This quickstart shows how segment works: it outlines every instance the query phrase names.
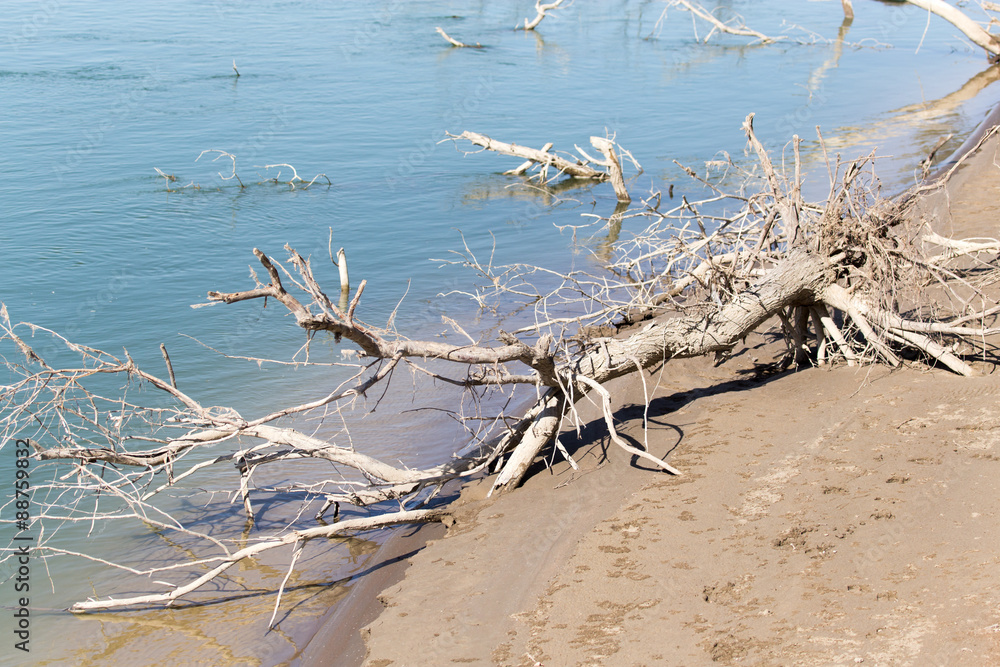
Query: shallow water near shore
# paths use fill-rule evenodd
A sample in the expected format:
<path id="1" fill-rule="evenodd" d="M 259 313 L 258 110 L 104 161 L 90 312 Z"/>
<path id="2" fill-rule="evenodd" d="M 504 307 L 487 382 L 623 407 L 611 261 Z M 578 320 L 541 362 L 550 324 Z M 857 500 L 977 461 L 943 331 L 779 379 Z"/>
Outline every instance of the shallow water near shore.
<path id="1" fill-rule="evenodd" d="M 752 111 L 761 140 L 778 151 L 797 133 L 803 137 L 811 195 L 822 197 L 828 184 L 813 128 L 821 125 L 829 150 L 849 158 L 880 148 L 879 174 L 890 193 L 913 182 L 913 169 L 940 138 L 954 132 L 954 147 L 996 101 L 998 73 L 940 22 L 911 7 L 879 2 L 858 3 L 854 25 L 843 27 L 840 2 L 707 2 L 744 15 L 749 26 L 790 39 L 764 47 L 716 34 L 707 45 L 696 42 L 689 15 L 653 1 L 578 2 L 545 20 L 536 34 L 510 29 L 531 11 L 532 2 L 173 3 L 169 8 L 121 3 L 49 3 L 12 20 L 0 45 L 0 195 L 2 199 L 0 297 L 14 318 L 47 326 L 82 344 L 128 353 L 154 373 L 162 367 L 158 344 L 167 344 L 182 388 L 207 405 L 231 405 L 247 416 L 310 399 L 348 377 L 335 368 L 290 369 L 229 360 L 184 335 L 224 353 L 290 359 L 303 343 L 304 334 L 276 309 L 252 303 L 196 309 L 208 290 L 246 290 L 254 246 L 280 258 L 286 243 L 315 258 L 320 281 L 335 286 L 336 270 L 326 259 L 328 245 L 346 248 L 355 282 L 368 280 L 360 316 L 382 324 L 405 295 L 394 324 L 411 338 L 450 335 L 440 316 L 458 319 L 473 333 L 488 323 L 464 297 L 443 294 L 468 287 L 476 277 L 465 268 L 430 261 L 468 244 L 478 254 L 559 269 L 592 265 L 592 257 L 563 226 L 583 224 L 582 214 L 610 215 L 616 202 L 608 184 L 544 195 L 517 187 L 518 179 L 500 175 L 517 161 L 490 154 L 466 155 L 441 139 L 466 129 L 534 147 L 552 141 L 563 151 L 608 131 L 642 163 L 645 171 L 628 183 L 637 196 L 673 183 L 679 196 L 689 187 L 674 159 L 700 170 L 722 150 L 744 162 L 741 122 Z M 347 595 L 351 577 L 377 562 L 377 538 L 316 544 L 294 574 L 280 630 L 265 634 L 286 552 L 240 568 L 225 601 L 195 608 L 76 618 L 57 610 L 89 595 L 109 593 L 117 576 L 95 563 L 59 558 L 34 568 L 38 589 L 31 662 L 279 664 L 301 652 L 322 613 Z M 436 412 L 395 414 L 388 404 L 350 431 L 362 451 L 412 465 L 436 463 L 453 452 L 462 435 Z M 85 528 L 66 530 L 64 548 L 176 558 L 167 536 L 138 535 L 122 524 L 89 536 Z M 200 506 L 181 507 L 194 520 L 239 535 L 240 508 L 222 493 Z M 295 518 L 278 493 L 268 497 L 252 538 Z M 307 189 L 269 182 L 278 163 L 292 164 L 301 177 L 327 174 Z M 245 190 L 229 179 L 231 162 L 198 155 L 211 148 L 233 153 Z M 485 49 L 452 49 L 433 32 L 437 25 L 464 42 L 481 42 Z M 339 348 L 321 340 L 312 353 L 339 362 Z M 267 481 L 320 473 L 290 465 Z M 0 459 L 2 480 L 11 479 L 12 455 Z M 409 409 L 430 403 L 399 392 Z M 4 650 L 2 664 L 22 663 Z"/>

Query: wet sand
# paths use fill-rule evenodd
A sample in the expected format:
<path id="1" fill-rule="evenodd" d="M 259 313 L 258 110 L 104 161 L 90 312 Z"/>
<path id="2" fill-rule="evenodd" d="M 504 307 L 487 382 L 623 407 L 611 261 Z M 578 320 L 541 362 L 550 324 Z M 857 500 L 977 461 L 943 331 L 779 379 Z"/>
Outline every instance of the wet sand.
<path id="1" fill-rule="evenodd" d="M 564 439 L 583 468 L 575 473 L 564 463 L 536 472 L 518 492 L 491 502 L 482 500 L 485 483 L 468 488 L 456 509 L 456 526 L 410 558 L 404 578 L 379 595 L 385 610 L 364 629 L 368 665 L 697 665 L 720 664 L 801 665 L 1000 665 L 1000 594 L 995 574 L 1000 558 L 1000 374 L 981 364 L 985 376 L 967 379 L 929 368 L 815 368 L 761 378 L 754 369 L 780 353 L 764 332 L 723 366 L 714 367 L 706 360 L 675 361 L 639 380 L 625 377 L 611 387 L 621 434 L 643 442 L 645 394 L 652 396 L 646 415 L 649 447 L 686 473 L 678 478 L 646 468 L 609 443 L 595 407 L 583 405 L 584 429 Z M 941 233 L 959 236 L 998 236 L 1000 176 L 997 142 L 993 141 L 963 167 L 950 186 L 921 205 Z M 326 654 L 330 664 L 358 664 L 353 661 Z"/>
<path id="2" fill-rule="evenodd" d="M 346 599 L 333 606 L 321 620 L 320 629 L 290 664 L 303 666 L 332 664 L 343 665 L 358 665 L 363 663 L 366 653 L 366 649 L 361 632 L 363 627 L 376 619 L 383 607 L 377 600 L 378 593 L 402 579 L 406 569 L 407 559 L 413 557 L 430 540 L 438 538 L 444 534 L 444 527 L 438 523 L 399 530 L 380 547 L 377 564 L 356 578 Z"/>

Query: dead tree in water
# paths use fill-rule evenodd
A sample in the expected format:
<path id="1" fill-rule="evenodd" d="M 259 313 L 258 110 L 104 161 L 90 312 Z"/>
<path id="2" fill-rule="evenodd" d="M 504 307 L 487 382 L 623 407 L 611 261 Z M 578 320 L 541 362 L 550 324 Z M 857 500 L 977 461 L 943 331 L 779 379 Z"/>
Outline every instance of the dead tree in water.
<path id="1" fill-rule="evenodd" d="M 555 289 L 530 291 L 530 267 L 492 267 L 466 252 L 459 260 L 484 275 L 488 288 L 475 294 L 481 301 L 496 295 L 524 298 L 536 304 L 537 322 L 513 332 L 500 331 L 492 344 L 468 337 L 468 343 L 411 340 L 360 318 L 364 280 L 349 299 L 331 300 L 315 277 L 309 258 L 286 246 L 288 261 L 282 264 L 261 250 L 253 251 L 265 275 L 244 291 L 209 291 L 209 302 L 232 304 L 269 299 L 279 304 L 311 338 L 323 334 L 348 343 L 361 360 L 354 377 L 316 400 L 253 417 L 229 408 L 204 405 L 174 382 L 141 369 L 131 358 L 77 345 L 35 325 L 13 323 L 0 311 L 4 357 L 12 383 L 0 389 L 5 411 L 0 426 L 5 442 L 34 426 L 34 459 L 60 469 L 46 489 L 56 499 L 39 511 L 43 521 L 99 521 L 126 518 L 200 542 L 197 559 L 147 568 L 109 563 L 139 577 L 184 572 L 189 576 L 159 593 L 80 601 L 74 612 L 172 603 L 202 587 L 236 563 L 272 548 L 292 548 L 291 568 L 309 540 L 398 523 L 448 520 L 447 511 L 418 509 L 444 483 L 495 470 L 492 491 L 505 494 L 518 486 L 531 463 L 550 447 L 560 448 L 556 436 L 582 396 L 598 397 L 612 442 L 670 474 L 682 473 L 652 452 L 633 446 L 616 435 L 607 381 L 677 359 L 713 354 L 724 358 L 750 333 L 773 318 L 781 322 L 788 349 L 782 367 L 797 363 L 929 363 L 974 376 L 976 353 L 983 356 L 998 308 L 983 293 L 999 277 L 992 263 L 969 264 L 971 258 L 997 258 L 1000 242 L 948 240 L 911 225 L 904 215 L 916 192 L 889 202 L 878 196 L 872 156 L 830 165 L 831 189 L 825 201 L 811 204 L 803 199 L 796 137 L 793 174 L 781 174 L 755 135 L 752 114 L 743 126 L 756 162 L 757 186 L 732 194 L 688 170 L 712 195 L 703 201 L 686 201 L 667 211 L 657 195 L 624 214 L 648 222 L 644 230 L 619 243 L 602 277 L 567 274 Z M 377 460 L 349 444 L 330 442 L 288 424 L 288 418 L 321 412 L 386 386 L 403 365 L 473 393 L 527 386 L 536 398 L 520 415 L 503 415 L 448 460 L 428 469 L 413 469 Z M 237 549 L 212 534 L 190 529 L 156 502 L 181 480 L 235 468 L 241 482 L 235 494 L 253 520 L 253 471 L 283 462 L 313 460 L 359 471 L 326 501 L 367 505 L 395 499 L 400 508 L 369 519 L 280 532 L 261 542 Z M 87 383 L 102 377 L 116 379 L 118 385 L 145 384 L 165 399 L 151 406 L 88 389 Z M 53 336 L 81 360 L 75 367 L 50 366 L 28 342 L 41 334 Z M 950 311 L 922 300 L 929 284 L 950 292 Z M 640 325 L 616 337 L 586 334 L 594 325 Z M 37 546 L 45 553 L 86 556 L 46 540 Z M 564 317 L 549 317 L 547 307 L 577 311 Z"/>
<path id="2" fill-rule="evenodd" d="M 548 14 L 548 12 L 559 8 L 565 0 L 556 0 L 547 4 L 543 4 L 540 0 L 536 0 L 535 6 L 536 16 L 532 19 L 524 19 L 523 24 L 518 24 L 514 29 L 522 29 L 526 31 L 534 30 Z"/>
<path id="3" fill-rule="evenodd" d="M 520 158 L 526 161 L 516 168 L 503 173 L 511 175 L 523 175 L 534 166 L 538 168 L 537 177 L 540 183 L 546 184 L 563 176 L 578 179 L 600 181 L 610 180 L 619 202 L 630 202 L 631 198 L 626 187 L 621 163 L 627 158 L 641 172 L 641 167 L 630 152 L 617 145 L 612 138 L 590 136 L 591 145 L 604 157 L 600 160 L 590 156 L 580 146 L 574 146 L 581 158 L 573 155 L 561 156 L 551 151 L 553 144 L 549 142 L 540 150 L 516 144 L 501 142 L 479 133 L 466 131 L 458 135 L 448 135 L 448 140 L 465 140 L 486 150 Z M 549 177 L 550 168 L 557 172 Z M 594 169 L 592 164 L 606 169 Z"/>

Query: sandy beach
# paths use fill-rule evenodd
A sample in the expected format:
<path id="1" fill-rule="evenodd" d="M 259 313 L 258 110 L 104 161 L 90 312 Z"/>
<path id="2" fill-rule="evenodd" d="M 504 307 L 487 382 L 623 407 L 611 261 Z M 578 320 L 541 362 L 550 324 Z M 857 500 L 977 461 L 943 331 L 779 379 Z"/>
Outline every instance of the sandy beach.
<path id="1" fill-rule="evenodd" d="M 517 493 L 488 502 L 483 481 L 469 486 L 455 508 L 456 522 L 446 535 L 412 555 L 404 578 L 381 593 L 382 613 L 362 631 L 370 667 L 458 664 L 507 665 L 991 665 L 1000 663 L 1000 591 L 995 584 L 1000 551 L 1000 416 L 996 410 L 1000 379 L 990 365 L 977 365 L 983 376 L 969 379 L 924 367 L 818 367 L 766 377 L 757 371 L 781 352 L 763 332 L 720 367 L 705 359 L 673 362 L 639 379 L 625 377 L 611 387 L 620 432 L 683 470 L 681 478 L 652 470 L 610 445 L 596 407 L 580 405 L 583 425 L 562 437 L 582 468 L 574 472 L 563 460 L 537 471 Z M 927 197 L 917 209 L 942 233 L 958 237 L 995 236 L 1000 205 L 1000 170 L 995 139 L 964 164 L 946 189 Z M 337 664 L 359 664 L 355 657 L 328 655 Z"/>

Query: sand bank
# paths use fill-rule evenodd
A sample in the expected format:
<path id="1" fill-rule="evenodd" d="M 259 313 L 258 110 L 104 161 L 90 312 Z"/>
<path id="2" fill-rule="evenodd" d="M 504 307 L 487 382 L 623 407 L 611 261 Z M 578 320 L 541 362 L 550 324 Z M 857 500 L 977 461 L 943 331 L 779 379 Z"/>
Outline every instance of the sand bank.
<path id="1" fill-rule="evenodd" d="M 762 379 L 753 370 L 776 353 L 763 336 L 718 369 L 705 360 L 674 362 L 640 381 L 624 378 L 611 388 L 623 434 L 642 442 L 644 394 L 652 395 L 647 414 L 650 449 L 686 472 L 682 478 L 651 471 L 609 444 L 596 410 L 585 406 L 582 434 L 566 438 L 583 469 L 574 472 L 564 462 L 531 477 L 519 492 L 492 502 L 482 501 L 483 484 L 467 489 L 450 533 L 413 556 L 403 580 L 382 592 L 383 613 L 363 631 L 368 649 L 365 665 L 661 665 L 752 664 L 795 665 L 1000 665 L 1000 587 L 995 586 L 1000 547 L 1000 375 L 968 379 L 920 368 L 815 368 Z M 939 232 L 959 236 L 996 236 L 1000 212 L 1000 169 L 995 140 L 966 164 L 948 188 L 922 203 L 923 213 L 936 216 Z"/>

